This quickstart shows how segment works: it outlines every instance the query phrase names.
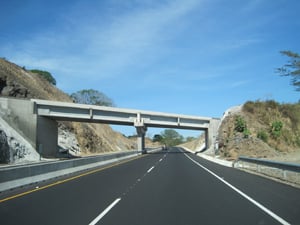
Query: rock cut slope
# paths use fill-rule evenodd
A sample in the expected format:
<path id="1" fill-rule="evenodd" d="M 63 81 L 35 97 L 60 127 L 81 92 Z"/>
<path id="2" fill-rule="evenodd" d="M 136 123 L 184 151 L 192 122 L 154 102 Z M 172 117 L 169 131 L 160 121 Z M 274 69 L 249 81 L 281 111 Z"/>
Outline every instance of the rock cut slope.
<path id="1" fill-rule="evenodd" d="M 93 124 L 69 122 L 61 122 L 59 126 L 59 144 L 61 149 L 66 149 L 71 150 L 71 153 L 79 155 L 84 154 L 96 154 L 106 152 L 135 149 L 137 145 L 133 141 L 128 139 L 121 134 L 112 130 L 110 126 L 105 124 Z M 2 58 L 0 60 L 0 97 L 12 97 L 22 99 L 29 99 L 34 98 L 39 99 L 68 102 L 72 102 L 72 99 L 66 94 L 40 76 L 29 71 L 21 67 Z M 11 162 L 19 159 L 10 158 Z"/>

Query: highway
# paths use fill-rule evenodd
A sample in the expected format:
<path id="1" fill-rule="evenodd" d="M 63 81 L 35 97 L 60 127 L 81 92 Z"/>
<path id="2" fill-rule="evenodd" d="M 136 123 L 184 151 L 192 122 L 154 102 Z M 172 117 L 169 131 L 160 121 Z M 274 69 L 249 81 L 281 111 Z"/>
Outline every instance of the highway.
<path id="1" fill-rule="evenodd" d="M 31 190 L 21 190 L 15 191 L 8 196 L 0 195 L 0 220 L 3 225 L 27 224 L 34 225 L 96 225 L 188 225 L 209 224 L 216 225 L 221 224 L 232 225 L 300 224 L 300 189 L 296 188 L 261 177 L 238 170 L 218 165 L 198 157 L 179 148 L 170 148 L 166 151 L 144 155 L 134 159 L 64 180 L 40 184 Z"/>

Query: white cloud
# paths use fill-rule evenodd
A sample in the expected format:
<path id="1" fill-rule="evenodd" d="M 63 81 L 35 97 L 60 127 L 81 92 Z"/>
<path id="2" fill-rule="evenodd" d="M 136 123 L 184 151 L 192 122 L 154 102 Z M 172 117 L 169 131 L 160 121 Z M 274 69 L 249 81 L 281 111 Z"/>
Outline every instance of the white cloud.
<path id="1" fill-rule="evenodd" d="M 232 82 L 229 86 L 231 88 L 235 88 L 246 85 L 251 82 L 248 80 L 239 80 L 237 81 Z"/>
<path id="2" fill-rule="evenodd" d="M 146 7 L 140 7 L 134 10 L 129 11 L 125 11 L 114 17 L 110 16 L 106 17 L 102 15 L 103 9 L 99 10 L 100 12 L 98 16 L 94 14 L 83 18 L 81 13 L 82 5 L 73 6 L 72 12 L 66 12 L 66 15 L 59 17 L 63 20 L 60 27 L 44 31 L 11 47 L 7 51 L 9 52 L 11 60 L 24 65 L 32 67 L 38 67 L 58 71 L 65 73 L 70 76 L 80 76 L 84 73 L 98 78 L 115 76 L 123 73 L 126 69 L 134 67 L 142 67 L 163 56 L 164 52 L 164 45 L 170 37 L 170 32 L 176 29 L 176 23 L 179 23 L 191 11 L 200 3 L 196 0 L 188 0 L 184 1 L 167 1 L 152 3 L 152 1 L 146 1 Z M 136 1 L 131 1 L 131 6 L 134 7 Z M 91 12 L 95 13 L 96 9 L 91 9 Z M 101 7 L 100 3 L 97 7 Z"/>
<path id="3" fill-rule="evenodd" d="M 112 73 L 114 73 L 118 68 L 123 69 L 129 66 L 140 66 L 137 64 L 147 64 L 147 61 L 159 56 L 164 50 L 164 44 L 169 37 L 170 30 L 176 29 L 176 23 L 187 13 L 197 5 L 198 1 L 178 1 L 170 3 L 157 6 L 153 8 L 149 8 L 139 11 L 135 11 L 117 18 L 111 22 L 110 27 L 106 30 L 99 30 L 92 28 L 96 32 L 94 32 L 90 41 L 89 53 L 99 57 L 99 67 Z"/>

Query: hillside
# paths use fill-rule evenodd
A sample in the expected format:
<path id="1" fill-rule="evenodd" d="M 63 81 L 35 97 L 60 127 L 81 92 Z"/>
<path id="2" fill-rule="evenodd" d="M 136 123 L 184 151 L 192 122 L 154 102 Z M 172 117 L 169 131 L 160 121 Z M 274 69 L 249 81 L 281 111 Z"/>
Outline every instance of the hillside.
<path id="1" fill-rule="evenodd" d="M 280 104 L 272 100 L 263 102 L 261 101 L 251 101 L 247 102 L 238 110 L 232 113 L 228 113 L 227 115 L 222 121 L 219 131 L 219 151 L 220 155 L 228 159 L 235 159 L 239 156 L 243 155 L 252 157 L 267 158 L 287 161 L 298 161 L 300 158 L 300 104 Z"/>
<path id="2" fill-rule="evenodd" d="M 233 160 L 242 155 L 256 157 L 288 161 L 300 161 L 300 103 L 296 104 L 280 104 L 272 100 L 267 101 L 252 101 L 246 102 L 243 106 L 230 109 L 225 113 L 220 126 L 218 135 L 219 143 L 219 148 L 217 153 L 222 157 Z M 59 124 L 59 147 L 62 149 L 69 149 L 73 155 L 87 155 L 115 151 L 134 149 L 136 148 L 136 140 L 126 138 L 120 133 L 113 131 L 108 125 L 102 124 L 93 124 L 69 122 L 63 122 Z M 0 96 L 27 99 L 33 98 L 68 102 L 72 102 L 71 98 L 39 75 L 30 72 L 23 68 L 4 59 L 0 59 Z M 201 138 L 190 143 L 186 143 L 185 146 L 191 149 L 198 150 L 203 146 L 203 137 L 199 137 Z M 0 124 L 0 145 L 6 146 L 3 140 L 16 136 L 10 129 L 7 138 L 3 132 L 5 126 Z M 25 144 L 19 152 L 13 152 L 14 157 L 9 161 L 17 161 L 25 155 Z M 147 141 L 147 146 L 152 145 L 151 141 Z M 16 140 L 9 140 L 16 145 Z M 0 114 L 3 114 L 0 107 Z"/>
<path id="3" fill-rule="evenodd" d="M 78 155 L 83 154 L 99 153 L 104 152 L 127 150 L 136 148 L 135 142 L 126 138 L 120 133 L 113 131 L 109 125 L 103 124 L 92 124 L 68 122 L 62 122 L 59 126 L 59 144 L 62 149 L 68 148 Z M 21 67 L 4 59 L 0 59 L 0 96 L 5 97 L 13 97 L 23 99 L 30 99 L 32 98 L 68 102 L 72 102 L 71 98 L 39 75 L 32 73 Z"/>

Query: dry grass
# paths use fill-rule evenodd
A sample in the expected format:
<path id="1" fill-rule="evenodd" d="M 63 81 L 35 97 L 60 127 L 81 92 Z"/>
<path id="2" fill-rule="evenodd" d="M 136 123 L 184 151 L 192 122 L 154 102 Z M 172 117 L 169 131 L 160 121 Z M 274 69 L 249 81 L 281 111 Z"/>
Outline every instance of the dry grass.
<path id="1" fill-rule="evenodd" d="M 278 150 L 283 152 L 292 150 L 300 148 L 300 103 L 292 104 L 281 104 L 272 100 L 264 102 L 259 101 L 253 102 L 249 102 L 245 103 L 243 107 L 243 111 L 249 122 L 248 123 L 252 130 L 255 135 L 259 130 L 263 130 L 270 135 L 267 143 L 274 148 Z M 278 138 L 272 136 L 270 132 L 272 123 L 276 121 L 280 121 L 284 124 L 280 135 Z"/>
<path id="2" fill-rule="evenodd" d="M 28 93 L 27 95 L 22 97 L 29 98 L 35 98 L 40 99 L 51 100 L 71 102 L 72 100 L 68 95 L 64 93 L 55 86 L 52 85 L 42 77 L 36 74 L 30 72 L 18 66 L 3 59 L 0 59 L 0 79 L 5 80 L 8 86 L 19 87 L 27 89 Z M 13 97 L 20 97 L 22 96 L 10 96 Z"/>

